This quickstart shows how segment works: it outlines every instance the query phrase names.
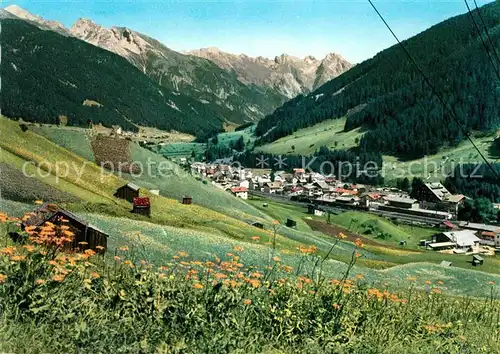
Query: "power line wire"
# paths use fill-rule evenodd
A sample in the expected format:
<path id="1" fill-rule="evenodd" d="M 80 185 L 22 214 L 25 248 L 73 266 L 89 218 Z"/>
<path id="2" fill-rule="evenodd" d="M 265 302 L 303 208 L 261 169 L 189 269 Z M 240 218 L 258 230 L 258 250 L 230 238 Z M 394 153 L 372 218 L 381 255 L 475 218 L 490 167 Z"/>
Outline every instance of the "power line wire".
<path id="1" fill-rule="evenodd" d="M 391 33 L 417 70 L 422 76 L 427 84 L 431 89 L 433 94 L 437 97 L 442 104 L 445 109 L 449 111 L 452 117 L 463 133 L 471 143 L 474 148 L 485 162 L 490 169 L 500 181 L 500 176 L 483 154 L 478 148 L 470 136 L 469 132 L 467 130 L 460 122 L 455 113 L 453 109 L 450 109 L 429 79 L 422 70 L 403 44 L 379 11 L 372 1 L 373 0 L 368 0 L 368 1 L 377 14 Z"/>
<path id="2" fill-rule="evenodd" d="M 490 61 L 492 64 L 494 70 L 499 80 L 500 80 L 500 72 L 497 67 L 488 47 L 481 33 L 482 32 L 472 12 L 467 0 L 464 0 L 468 10 L 468 12 L 475 27 L 477 31 L 483 45 Z M 486 28 L 486 32 L 487 34 L 487 30 Z"/>
<path id="3" fill-rule="evenodd" d="M 479 7 L 476 0 L 474 0 L 474 5 L 475 3 L 476 10 L 481 20 L 482 24 L 485 29 L 486 33 L 486 35 L 490 44 L 492 50 L 497 60 L 499 65 L 500 65 L 500 58 L 497 51 L 495 46 L 489 34 L 489 32 Z"/>

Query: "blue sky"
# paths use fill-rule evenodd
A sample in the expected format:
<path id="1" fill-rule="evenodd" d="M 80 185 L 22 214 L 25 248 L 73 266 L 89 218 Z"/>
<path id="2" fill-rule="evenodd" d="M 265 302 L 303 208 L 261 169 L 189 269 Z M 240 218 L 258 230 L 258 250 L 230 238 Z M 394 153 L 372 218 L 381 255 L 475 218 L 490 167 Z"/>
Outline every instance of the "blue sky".
<path id="1" fill-rule="evenodd" d="M 4 6 L 15 4 L 47 19 L 57 20 L 69 27 L 80 17 L 89 18 L 107 27 L 116 26 L 125 26 L 156 38 L 174 50 L 187 50 L 213 46 L 232 53 L 271 57 L 285 53 L 301 57 L 312 55 L 320 59 L 330 52 L 338 53 L 355 64 L 396 43 L 366 0 L 323 0 L 319 1 L 305 0 L 237 0 L 216 1 L 206 0 L 188 1 L 176 0 L 136 0 L 132 1 L 114 0 L 85 1 L 65 0 L 44 1 L 40 0 L 3 0 Z M 400 38 L 410 37 L 447 18 L 467 11 L 463 0 L 373 0 Z M 480 6 L 490 1 L 477 0 Z"/>

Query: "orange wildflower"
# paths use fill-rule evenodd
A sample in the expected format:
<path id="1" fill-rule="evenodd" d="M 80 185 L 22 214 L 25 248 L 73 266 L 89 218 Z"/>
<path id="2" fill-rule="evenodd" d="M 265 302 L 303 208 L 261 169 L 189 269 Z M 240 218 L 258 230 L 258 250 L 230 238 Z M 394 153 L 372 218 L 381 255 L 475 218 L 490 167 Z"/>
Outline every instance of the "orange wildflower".
<path id="1" fill-rule="evenodd" d="M 10 258 L 11 261 L 16 262 L 22 261 L 26 259 L 26 256 L 16 255 L 12 256 Z"/>
<path id="2" fill-rule="evenodd" d="M 38 285 L 42 285 L 46 283 L 46 280 L 41 279 L 37 279 L 35 283 Z"/>
<path id="3" fill-rule="evenodd" d="M 272 225 L 278 225 L 281 223 L 277 220 L 273 220 L 272 223 Z"/>
<path id="4" fill-rule="evenodd" d="M 254 236 L 250 238 L 254 241 L 259 241 L 260 239 L 260 237 L 258 236 Z"/>
<path id="5" fill-rule="evenodd" d="M 224 279 L 228 277 L 226 274 L 222 273 L 218 273 L 215 275 L 216 279 Z"/>
<path id="6" fill-rule="evenodd" d="M 35 203 L 37 205 L 42 205 L 43 203 L 43 201 L 41 200 L 36 200 Z"/>
<path id="7" fill-rule="evenodd" d="M 274 258 L 273 256 L 273 261 L 278 262 L 282 261 L 281 260 L 281 258 L 277 256 L 275 256 Z"/>
<path id="8" fill-rule="evenodd" d="M 92 272 L 94 273 L 91 273 L 91 277 L 95 279 L 96 279 L 100 278 L 100 274 L 96 272 Z"/>
<path id="9" fill-rule="evenodd" d="M 179 251 L 181 252 L 178 252 L 179 257 L 185 258 L 189 257 L 189 254 L 183 251 Z"/>
<path id="10" fill-rule="evenodd" d="M 259 288 L 261 285 L 260 281 L 256 279 L 249 279 L 248 282 L 251 286 L 255 288 Z"/>
<path id="11" fill-rule="evenodd" d="M 196 289 L 203 289 L 204 287 L 204 285 L 199 282 L 197 282 L 191 286 L 193 287 L 191 288 Z"/>
<path id="12" fill-rule="evenodd" d="M 62 275 L 58 274 L 59 275 L 55 275 L 52 277 L 52 281 L 53 280 L 57 282 L 61 282 L 64 281 L 65 277 L 66 276 Z"/>
<path id="13" fill-rule="evenodd" d="M 125 265 L 127 265 L 131 267 L 132 269 L 134 266 L 134 264 L 129 260 L 127 260 L 122 263 Z"/>
<path id="14" fill-rule="evenodd" d="M 16 250 L 16 248 L 14 247 L 6 247 L 1 250 L 0 249 L 0 253 L 7 255 L 11 255 L 15 254 Z"/>
<path id="15" fill-rule="evenodd" d="M 1 274 L 0 275 L 0 283 L 4 283 L 5 281 L 8 277 L 7 275 Z"/>
<path id="16" fill-rule="evenodd" d="M 242 252 L 244 250 L 243 247 L 239 246 L 235 246 L 234 245 L 233 250 L 237 252 Z"/>
<path id="17" fill-rule="evenodd" d="M 128 251 L 129 250 L 128 246 L 123 246 L 118 249 L 121 251 Z"/>
<path id="18" fill-rule="evenodd" d="M 250 277 L 255 278 L 261 278 L 265 276 L 262 273 L 258 272 L 253 272 L 255 273 L 251 273 L 250 276 Z"/>
<path id="19" fill-rule="evenodd" d="M 355 245 L 360 248 L 364 247 L 363 246 L 363 244 L 360 238 L 357 238 L 355 242 Z"/>
<path id="20" fill-rule="evenodd" d="M 335 304 L 332 304 L 332 307 L 336 310 L 340 309 L 341 306 L 337 303 L 333 303 Z"/>
<path id="21" fill-rule="evenodd" d="M 244 299 L 243 302 L 243 304 L 247 305 L 251 305 L 252 304 L 252 300 L 248 299 Z"/>
<path id="22" fill-rule="evenodd" d="M 340 232 L 338 235 L 338 238 L 342 239 L 346 239 L 347 237 L 344 233 Z"/>
<path id="23" fill-rule="evenodd" d="M 86 249 L 84 253 L 89 256 L 93 256 L 97 253 L 96 252 L 90 249 Z"/>
<path id="24" fill-rule="evenodd" d="M 34 251 L 35 247 L 34 249 L 34 246 L 30 245 L 24 245 L 23 248 L 25 248 L 29 253 L 30 251 L 30 253 Z"/>

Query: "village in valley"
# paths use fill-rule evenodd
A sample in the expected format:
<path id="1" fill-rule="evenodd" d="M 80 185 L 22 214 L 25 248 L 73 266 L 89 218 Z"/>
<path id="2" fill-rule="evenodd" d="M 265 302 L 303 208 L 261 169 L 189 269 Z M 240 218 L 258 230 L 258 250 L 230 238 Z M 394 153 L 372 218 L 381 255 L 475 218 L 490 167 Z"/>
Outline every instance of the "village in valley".
<path id="1" fill-rule="evenodd" d="M 461 221 L 457 220 L 459 209 L 463 204 L 467 197 L 461 194 L 455 195 L 451 193 L 439 182 L 423 183 L 409 193 L 398 188 L 382 187 L 359 184 L 347 183 L 330 176 L 326 176 L 300 168 L 296 168 L 289 172 L 266 169 L 247 169 L 224 164 L 209 164 L 201 162 L 195 162 L 190 165 L 191 172 L 196 176 L 210 180 L 214 186 L 245 200 L 255 197 L 300 205 L 311 215 L 321 216 L 355 210 L 373 214 L 404 224 L 424 226 L 436 228 L 436 234 L 429 239 L 422 239 L 418 246 L 431 250 L 446 253 L 477 255 L 481 254 L 492 255 L 500 251 L 500 226 Z M 482 264 L 483 260 L 480 256 L 474 256 L 473 265 Z M 405 246 L 407 241 L 401 241 L 401 246 Z M 295 220 L 289 220 L 292 226 Z"/>

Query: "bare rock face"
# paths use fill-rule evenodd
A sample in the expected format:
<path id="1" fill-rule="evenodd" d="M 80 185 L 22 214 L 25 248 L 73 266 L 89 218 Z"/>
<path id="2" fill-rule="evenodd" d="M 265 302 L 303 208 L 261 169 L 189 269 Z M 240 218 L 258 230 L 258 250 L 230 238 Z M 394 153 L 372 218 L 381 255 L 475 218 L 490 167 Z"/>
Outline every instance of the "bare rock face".
<path id="1" fill-rule="evenodd" d="M 62 24 L 56 21 L 46 20 L 39 16 L 31 14 L 30 12 L 16 5 L 11 5 L 7 7 L 4 10 L 18 18 L 23 20 L 28 21 L 34 24 L 38 27 L 45 30 L 51 30 L 57 32 L 62 35 L 69 36 L 70 34 L 67 28 Z"/>
<path id="2" fill-rule="evenodd" d="M 88 19 L 80 19 L 71 27 L 70 31 L 73 36 L 94 45 L 115 53 L 128 59 L 133 55 L 142 55 L 152 48 L 150 44 L 134 32 L 126 28 L 114 27 L 108 29 L 95 23 Z"/>
<path id="3" fill-rule="evenodd" d="M 351 68 L 353 66 L 339 55 L 334 53 L 328 54 L 324 59 L 319 60 L 312 56 L 308 56 L 303 59 L 284 54 L 277 56 L 272 60 L 261 56 L 254 58 L 244 55 L 239 55 L 229 54 L 212 47 L 191 51 L 189 54 L 208 59 L 212 61 L 225 70 L 236 72 L 240 80 L 249 84 L 262 85 L 276 90 L 280 93 L 288 98 L 293 98 L 300 94 L 309 93 L 328 81 L 340 75 Z"/>

